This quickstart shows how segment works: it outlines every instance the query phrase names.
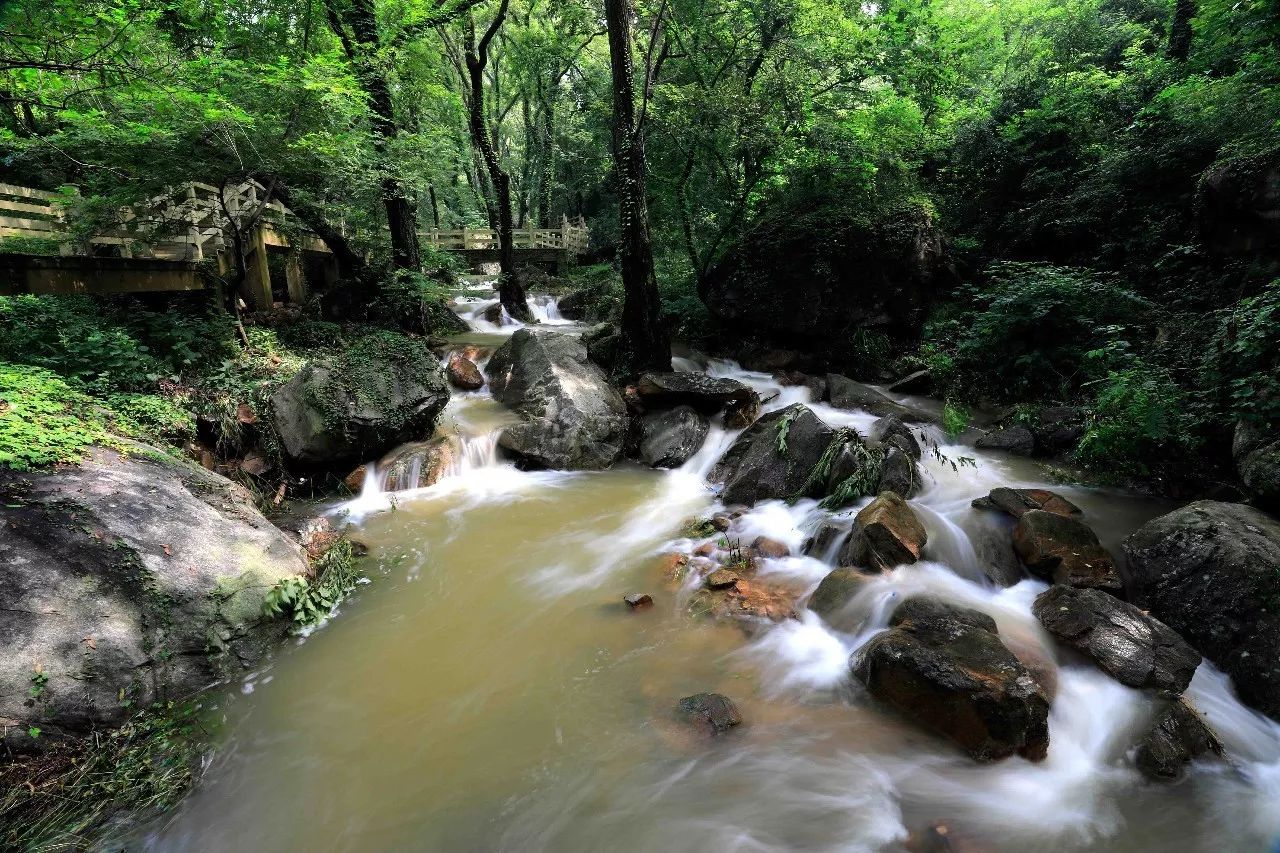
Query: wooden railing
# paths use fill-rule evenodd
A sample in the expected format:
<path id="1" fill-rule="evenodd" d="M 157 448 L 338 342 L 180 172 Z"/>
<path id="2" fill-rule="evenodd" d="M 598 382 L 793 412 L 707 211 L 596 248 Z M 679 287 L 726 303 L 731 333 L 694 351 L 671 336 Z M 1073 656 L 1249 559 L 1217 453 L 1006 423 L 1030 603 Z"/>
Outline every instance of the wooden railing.
<path id="1" fill-rule="evenodd" d="M 516 249 L 546 249 L 563 250 L 575 255 L 586 252 L 589 241 L 589 229 L 581 216 L 574 220 L 563 217 L 561 227 L 556 229 L 513 228 L 513 242 Z M 454 230 L 430 230 L 420 234 L 425 242 L 434 248 L 447 251 L 495 250 L 499 247 L 498 232 L 490 228 L 465 228 Z"/>
<path id="2" fill-rule="evenodd" d="M 55 241 L 64 255 L 83 254 L 94 246 L 116 246 L 120 256 L 174 260 L 198 260 L 219 255 L 231 246 L 230 225 L 257 211 L 267 190 L 252 179 L 227 191 L 225 212 L 218 187 L 196 181 L 169 193 L 117 212 L 116 222 L 86 237 L 76 238 L 67 222 L 66 205 L 72 196 L 0 183 L 0 240 L 13 237 Z M 563 217 L 560 229 L 521 228 L 513 231 L 516 249 L 553 249 L 576 255 L 586 252 L 590 235 L 584 219 Z M 304 249 L 328 253 L 328 248 L 305 228 L 283 204 L 273 200 L 266 205 L 255 238 L 269 245 L 288 246 L 285 230 L 301 236 Z M 498 232 L 488 228 L 465 228 L 457 230 L 432 230 L 420 234 L 431 247 L 447 251 L 498 249 Z"/>

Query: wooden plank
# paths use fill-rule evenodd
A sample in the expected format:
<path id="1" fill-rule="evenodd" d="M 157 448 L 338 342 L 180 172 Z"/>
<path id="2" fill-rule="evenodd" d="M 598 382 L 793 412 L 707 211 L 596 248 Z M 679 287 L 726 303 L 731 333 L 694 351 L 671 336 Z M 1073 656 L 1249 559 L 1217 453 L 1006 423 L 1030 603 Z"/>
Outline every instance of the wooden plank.
<path id="1" fill-rule="evenodd" d="M 51 222 L 44 220 L 40 220 L 17 217 L 10 217 L 0 216 L 0 227 L 7 228 L 22 228 L 27 230 L 53 232 L 62 230 L 60 223 Z"/>
<path id="2" fill-rule="evenodd" d="M 0 199 L 0 211 L 12 211 L 16 212 L 40 214 L 45 216 L 56 217 L 58 212 L 52 205 L 40 205 L 11 201 Z"/>
<path id="3" fill-rule="evenodd" d="M 62 197 L 57 193 L 38 190 L 5 183 L 0 183 L 0 194 L 20 197 L 25 198 L 48 199 L 56 199 Z"/>

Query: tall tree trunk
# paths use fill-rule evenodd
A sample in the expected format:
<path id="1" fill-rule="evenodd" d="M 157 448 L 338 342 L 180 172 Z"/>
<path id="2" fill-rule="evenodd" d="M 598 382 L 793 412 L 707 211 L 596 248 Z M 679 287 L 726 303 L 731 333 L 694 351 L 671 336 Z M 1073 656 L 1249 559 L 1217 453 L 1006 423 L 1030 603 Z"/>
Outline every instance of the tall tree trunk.
<path id="1" fill-rule="evenodd" d="M 380 39 L 372 0 L 350 0 L 343 6 L 336 0 L 326 0 L 326 9 L 331 27 L 338 36 L 362 86 L 368 96 L 375 150 L 380 164 L 387 174 L 381 185 L 381 194 L 390 232 L 393 264 L 398 268 L 419 271 L 421 267 L 421 251 L 417 228 L 416 204 L 408 195 L 402 182 L 392 174 L 387 159 L 388 144 L 397 132 L 391 89 L 385 74 L 379 66 Z"/>
<path id="2" fill-rule="evenodd" d="M 1196 0 L 1176 0 L 1169 32 L 1166 53 L 1169 58 L 1179 61 L 1184 61 L 1189 57 L 1193 36 L 1192 20 L 1198 12 Z"/>
<path id="3" fill-rule="evenodd" d="M 485 125 L 484 110 L 484 72 L 489 56 L 489 47 L 493 37 L 501 26 L 508 8 L 509 0 L 502 0 L 497 14 L 482 38 L 477 42 L 473 23 L 469 20 L 465 56 L 471 92 L 469 102 L 469 127 L 473 145 L 480 154 L 492 185 L 498 221 L 500 275 L 498 282 L 499 297 L 503 306 L 512 317 L 526 322 L 532 319 L 523 286 L 515 271 L 512 198 L 510 176 L 502 167 L 496 150 Z"/>
<path id="4" fill-rule="evenodd" d="M 553 91 L 547 98 L 542 117 L 542 145 L 541 174 L 539 185 L 538 210 L 538 218 L 541 228 L 553 228 L 552 218 L 552 207 L 556 169 L 556 155 L 554 135 L 555 131 L 555 108 L 554 99 L 557 93 Z"/>
<path id="5" fill-rule="evenodd" d="M 647 370 L 671 371 L 670 341 L 662 321 L 661 304 L 654 272 L 647 208 L 645 156 L 634 105 L 631 30 L 631 0 L 604 0 L 610 53 L 613 96 L 612 148 L 617 179 L 620 214 L 620 238 L 619 255 L 624 291 L 619 368 L 629 376 Z"/>

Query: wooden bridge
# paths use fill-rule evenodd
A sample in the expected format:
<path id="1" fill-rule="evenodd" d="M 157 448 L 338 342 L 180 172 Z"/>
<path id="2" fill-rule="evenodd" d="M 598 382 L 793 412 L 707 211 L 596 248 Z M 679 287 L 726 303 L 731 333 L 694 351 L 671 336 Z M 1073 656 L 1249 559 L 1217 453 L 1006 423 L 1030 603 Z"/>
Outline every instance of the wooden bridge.
<path id="1" fill-rule="evenodd" d="M 329 248 L 279 201 L 263 202 L 267 190 L 253 180 L 223 191 L 199 181 L 119 212 L 115 226 L 77 236 L 65 212 L 75 200 L 75 193 L 57 193 L 0 183 L 0 293 L 144 292 L 198 290 L 207 286 L 201 262 L 216 262 L 222 277 L 233 269 L 233 229 L 243 232 L 248 276 L 243 296 L 257 308 L 304 300 L 309 287 L 327 287 L 337 279 L 337 268 Z M 558 266 L 586 251 L 589 233 L 584 221 L 563 218 L 561 229 L 517 229 L 514 233 L 518 263 Z M 498 234 L 492 229 L 463 229 L 452 231 L 433 230 L 420 233 L 424 244 L 464 256 L 471 268 L 498 260 Z M 250 229 L 243 226 L 258 217 Z"/>

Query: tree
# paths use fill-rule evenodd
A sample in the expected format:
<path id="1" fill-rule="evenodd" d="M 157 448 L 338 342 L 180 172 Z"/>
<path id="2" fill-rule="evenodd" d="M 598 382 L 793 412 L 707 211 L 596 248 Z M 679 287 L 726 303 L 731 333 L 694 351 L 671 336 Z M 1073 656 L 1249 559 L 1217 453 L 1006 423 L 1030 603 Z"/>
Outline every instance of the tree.
<path id="1" fill-rule="evenodd" d="M 620 239 L 618 254 L 624 290 L 619 365 L 624 373 L 633 374 L 646 370 L 667 371 L 671 369 L 670 341 L 662 317 L 661 303 L 655 275 L 648 215 L 646 168 L 642 131 L 634 103 L 631 23 L 633 15 L 630 0 L 605 0 L 605 13 L 609 47 L 612 89 L 612 148 L 619 209 Z M 649 67 L 646 62 L 646 92 L 650 83 Z"/>

